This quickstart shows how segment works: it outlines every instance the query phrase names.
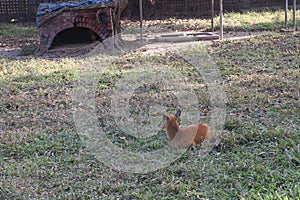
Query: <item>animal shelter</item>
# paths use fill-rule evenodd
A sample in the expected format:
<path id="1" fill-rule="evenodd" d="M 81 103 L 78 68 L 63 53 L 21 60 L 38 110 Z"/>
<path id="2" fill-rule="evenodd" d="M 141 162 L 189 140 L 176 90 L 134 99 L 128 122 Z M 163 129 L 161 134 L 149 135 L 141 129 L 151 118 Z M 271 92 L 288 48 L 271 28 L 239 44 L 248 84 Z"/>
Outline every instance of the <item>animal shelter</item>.
<path id="1" fill-rule="evenodd" d="M 77 2 L 43 3 L 40 3 L 37 10 L 36 21 L 40 34 L 40 52 L 44 52 L 56 45 L 63 43 L 75 43 L 92 42 L 97 40 L 102 41 L 107 38 L 120 31 L 120 16 L 127 3 L 125 0 L 115 1 L 99 0 L 87 0 L 83 1 Z"/>

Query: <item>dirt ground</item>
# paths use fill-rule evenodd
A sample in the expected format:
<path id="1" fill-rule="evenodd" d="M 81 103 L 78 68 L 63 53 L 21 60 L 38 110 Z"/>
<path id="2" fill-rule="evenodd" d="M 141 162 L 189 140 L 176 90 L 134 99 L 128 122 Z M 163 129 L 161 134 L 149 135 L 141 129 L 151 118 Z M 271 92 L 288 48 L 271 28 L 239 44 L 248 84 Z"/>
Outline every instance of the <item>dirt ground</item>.
<path id="1" fill-rule="evenodd" d="M 86 43 L 67 45 L 60 46 L 49 50 L 47 53 L 41 54 L 38 53 L 39 39 L 37 35 L 36 37 L 26 38 L 19 38 L 15 39 L 9 38 L 1 38 L 0 47 L 0 58 L 19 59 L 25 59 L 29 56 L 33 55 L 46 58 L 51 59 L 66 57 L 81 57 L 85 55 L 97 46 L 98 42 L 90 43 Z M 188 44 L 193 43 L 193 41 L 185 42 L 157 42 L 152 39 L 158 34 L 154 34 L 150 36 L 152 42 L 145 44 L 142 48 L 143 52 L 148 53 L 159 53 L 164 52 L 168 50 L 176 49 Z M 266 32 L 224 32 L 224 39 L 238 39 L 255 36 L 256 35 L 263 34 Z M 202 42 L 208 43 L 215 42 L 219 40 L 210 40 Z M 178 33 L 177 31 L 172 33 Z"/>

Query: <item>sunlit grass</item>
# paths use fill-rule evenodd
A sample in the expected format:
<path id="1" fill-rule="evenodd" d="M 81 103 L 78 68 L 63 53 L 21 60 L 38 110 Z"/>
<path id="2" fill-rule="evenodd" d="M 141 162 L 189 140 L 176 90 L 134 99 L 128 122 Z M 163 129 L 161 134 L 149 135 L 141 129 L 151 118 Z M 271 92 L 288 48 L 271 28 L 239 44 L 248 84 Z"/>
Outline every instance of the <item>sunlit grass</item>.
<path id="1" fill-rule="evenodd" d="M 285 13 L 282 9 L 277 11 L 263 11 L 257 12 L 253 11 L 249 11 L 241 13 L 235 12 L 228 12 L 224 13 L 223 23 L 225 31 L 229 31 L 233 30 L 240 31 L 251 31 L 278 30 L 285 27 Z M 155 30 L 156 29 L 160 31 L 177 30 L 183 31 L 192 30 L 199 30 L 197 31 L 210 30 L 211 28 L 211 19 L 200 18 L 188 19 L 183 19 L 174 17 L 162 20 L 145 20 L 144 25 L 149 27 L 150 30 Z M 219 17 L 217 16 L 214 18 L 215 28 L 219 30 L 220 22 Z M 292 11 L 290 10 L 288 14 L 288 23 L 289 27 L 292 27 Z M 297 17 L 296 26 L 299 27 L 300 25 L 300 21 Z M 300 10 L 296 10 L 296 16 L 300 16 Z"/>
<path id="2" fill-rule="evenodd" d="M 285 19 L 285 14 L 283 10 L 278 10 L 280 11 L 265 11 L 257 12 L 233 13 L 225 13 L 224 18 L 224 25 L 225 29 L 244 30 L 274 30 L 279 29 L 284 27 Z M 292 11 L 290 10 L 288 14 L 288 23 L 290 27 L 292 24 Z M 300 27 L 300 20 L 296 20 L 296 26 Z M 297 10 L 296 15 L 300 14 L 300 10 Z M 217 21 L 217 25 L 219 25 L 219 21 Z"/>
<path id="3" fill-rule="evenodd" d="M 0 36 L 5 37 L 21 37 L 28 36 L 26 37 L 33 36 L 34 36 L 38 34 L 38 28 L 34 26 L 29 26 L 18 24 L 14 24 L 0 23 Z"/>

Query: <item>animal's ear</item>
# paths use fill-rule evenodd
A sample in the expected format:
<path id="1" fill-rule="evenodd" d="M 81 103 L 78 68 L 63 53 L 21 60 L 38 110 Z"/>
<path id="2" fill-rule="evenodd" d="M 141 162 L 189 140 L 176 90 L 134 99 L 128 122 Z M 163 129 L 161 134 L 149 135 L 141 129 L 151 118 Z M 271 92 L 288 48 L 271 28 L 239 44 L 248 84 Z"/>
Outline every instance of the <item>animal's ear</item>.
<path id="1" fill-rule="evenodd" d="M 178 119 L 179 118 L 181 114 L 181 110 L 179 109 L 178 109 L 175 115 L 176 118 Z"/>
<path id="2" fill-rule="evenodd" d="M 164 114 L 163 115 L 163 120 L 164 120 L 169 123 L 170 121 L 171 123 L 171 121 L 170 117 Z"/>

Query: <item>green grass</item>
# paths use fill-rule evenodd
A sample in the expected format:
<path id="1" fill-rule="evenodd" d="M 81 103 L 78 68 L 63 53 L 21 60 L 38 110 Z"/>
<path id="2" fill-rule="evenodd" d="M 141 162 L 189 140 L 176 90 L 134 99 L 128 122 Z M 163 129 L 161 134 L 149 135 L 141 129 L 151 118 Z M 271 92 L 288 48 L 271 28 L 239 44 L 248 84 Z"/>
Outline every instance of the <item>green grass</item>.
<path id="1" fill-rule="evenodd" d="M 249 11 L 242 13 L 229 12 L 224 14 L 223 22 L 225 31 L 268 31 L 279 30 L 285 27 L 285 12 L 282 10 L 274 11 L 270 11 L 266 10 L 259 12 Z M 178 30 L 182 31 L 195 30 L 199 31 L 208 30 L 208 32 L 211 28 L 211 19 L 188 19 L 171 18 L 164 20 L 147 20 L 144 22 L 144 26 L 149 28 L 152 31 L 173 31 Z M 292 10 L 289 10 L 288 17 L 288 25 L 291 29 L 292 25 Z M 217 31 L 220 25 L 220 21 L 218 16 L 214 17 L 215 27 Z M 299 17 L 296 21 L 296 26 L 299 27 L 300 23 Z M 296 10 L 296 16 L 300 16 L 300 10 Z M 134 28 L 130 27 L 128 28 L 132 30 Z"/>
<path id="2" fill-rule="evenodd" d="M 20 23 L 16 24 L 10 23 L 0 23 L 0 48 L 8 49 L 13 50 L 21 50 L 15 55 L 20 56 L 30 56 L 34 54 L 38 47 L 39 42 L 38 33 L 38 28 L 33 25 L 25 25 Z M 2 51 L 1 54 L 3 53 Z"/>
<path id="3" fill-rule="evenodd" d="M 73 119 L 71 96 L 82 60 L 70 58 L 54 59 L 50 60 L 42 57 L 28 57 L 23 60 L 0 58 L 0 199 L 91 199 L 95 198 L 110 199 L 197 199 L 201 198 L 214 199 L 300 199 L 300 160 L 299 92 L 300 34 L 298 33 L 264 35 L 242 40 L 227 40 L 209 45 L 208 49 L 218 66 L 228 98 L 226 120 L 220 144 L 204 157 L 199 157 L 198 152 L 201 146 L 188 150 L 177 160 L 170 165 L 157 171 L 143 174 L 134 174 L 116 171 L 103 164 L 85 151 L 86 147 L 76 129 Z M 205 115 L 209 114 L 210 104 L 206 96 L 207 92 L 199 75 L 183 60 L 179 58 L 171 51 L 166 54 L 150 55 L 146 56 L 139 52 L 122 55 L 104 70 L 105 74 L 100 78 L 96 93 L 97 109 L 100 124 L 106 129 L 107 137 L 117 145 L 135 152 L 155 150 L 166 144 L 166 137 L 162 132 L 152 137 L 141 140 L 134 139 L 118 128 L 113 128 L 113 121 L 109 112 L 110 102 L 109 95 L 118 80 L 140 63 L 155 62 L 180 71 L 193 85 L 200 102 L 199 110 Z M 153 84 L 151 88 L 154 92 L 161 85 Z M 169 104 L 169 108 L 172 112 L 176 104 Z M 172 95 L 167 92 L 168 98 L 172 99 Z M 203 90 L 197 90 L 201 86 Z"/>
<path id="4" fill-rule="evenodd" d="M 0 23 L 0 37 L 23 37 L 34 36 L 38 34 L 38 30 L 36 27 L 32 26 L 28 26 L 20 24 L 12 24 Z"/>
<path id="5" fill-rule="evenodd" d="M 283 10 L 278 10 L 280 11 L 268 11 L 256 12 L 250 11 L 252 12 L 238 13 L 225 13 L 224 18 L 224 27 L 226 31 L 226 29 L 239 30 L 245 30 L 249 31 L 258 30 L 277 30 L 281 28 L 284 28 L 285 14 Z M 288 15 L 288 24 L 291 28 L 292 26 L 292 10 L 289 10 Z M 298 19 L 296 22 L 296 26 L 300 27 L 300 22 Z M 296 15 L 300 15 L 300 13 L 299 9 L 296 13 Z M 220 25 L 218 21 L 217 26 Z"/>

